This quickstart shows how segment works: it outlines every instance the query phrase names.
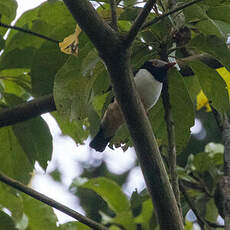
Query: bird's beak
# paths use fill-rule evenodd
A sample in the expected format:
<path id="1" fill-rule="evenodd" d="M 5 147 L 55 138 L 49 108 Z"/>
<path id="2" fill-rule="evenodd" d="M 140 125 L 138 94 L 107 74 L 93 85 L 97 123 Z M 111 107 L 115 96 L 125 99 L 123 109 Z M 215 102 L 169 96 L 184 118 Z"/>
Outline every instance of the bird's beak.
<path id="1" fill-rule="evenodd" d="M 176 63 L 177 62 L 171 62 L 166 64 L 166 68 L 169 69 L 173 67 Z"/>

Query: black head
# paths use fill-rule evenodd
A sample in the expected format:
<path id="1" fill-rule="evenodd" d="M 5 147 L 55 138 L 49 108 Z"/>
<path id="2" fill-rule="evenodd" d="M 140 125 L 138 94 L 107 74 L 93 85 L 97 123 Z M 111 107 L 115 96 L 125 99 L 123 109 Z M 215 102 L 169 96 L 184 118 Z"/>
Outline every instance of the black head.
<path id="1" fill-rule="evenodd" d="M 163 82 L 167 75 L 167 72 L 169 68 L 173 67 L 176 63 L 171 63 L 165 62 L 161 60 L 157 59 L 153 59 L 148 61 L 147 61 L 142 65 L 140 69 L 145 69 L 149 71 L 155 78 L 157 80 L 161 82 Z"/>

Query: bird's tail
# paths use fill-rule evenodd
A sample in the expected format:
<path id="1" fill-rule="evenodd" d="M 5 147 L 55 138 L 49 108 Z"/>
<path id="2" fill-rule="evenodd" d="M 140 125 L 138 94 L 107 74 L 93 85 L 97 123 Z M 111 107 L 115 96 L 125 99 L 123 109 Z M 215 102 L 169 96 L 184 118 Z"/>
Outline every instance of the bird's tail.
<path id="1" fill-rule="evenodd" d="M 111 137 L 105 138 L 102 128 L 100 128 L 99 132 L 97 134 L 92 140 L 89 145 L 92 148 L 99 152 L 103 152 L 106 147 L 108 143 L 111 139 Z"/>

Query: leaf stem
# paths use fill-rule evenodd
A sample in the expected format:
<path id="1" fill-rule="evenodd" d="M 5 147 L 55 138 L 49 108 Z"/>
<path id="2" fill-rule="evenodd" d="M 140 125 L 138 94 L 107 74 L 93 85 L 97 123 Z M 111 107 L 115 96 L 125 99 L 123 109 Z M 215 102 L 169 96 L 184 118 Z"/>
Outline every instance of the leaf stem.
<path id="1" fill-rule="evenodd" d="M 44 35 L 28 30 L 20 27 L 8 25 L 1 22 L 0 23 L 0 27 L 2 27 L 15 30 L 25 33 L 41 38 L 47 40 L 58 44 L 60 42 L 56 40 L 48 37 Z"/>
<path id="2" fill-rule="evenodd" d="M 130 46 L 133 41 L 136 37 L 138 33 L 141 29 L 143 25 L 143 24 L 150 12 L 156 2 L 156 0 L 149 0 L 145 5 L 137 17 L 132 26 L 126 38 L 126 43 L 128 47 Z"/>
<path id="3" fill-rule="evenodd" d="M 96 230 L 108 230 L 107 228 L 100 224 L 87 217 L 84 216 L 79 213 L 56 201 L 42 194 L 27 186 L 26 186 L 20 182 L 13 179 L 0 172 L 0 181 L 34 198 L 35 199 L 40 201 L 52 207 L 57 209 L 62 212 L 72 217 L 82 223 Z"/>
<path id="4" fill-rule="evenodd" d="M 156 23 L 162 19 L 172 14 L 188 7 L 201 1 L 203 0 L 193 0 L 193 1 L 186 3 L 180 6 L 175 8 L 175 9 L 170 10 L 169 12 L 162 14 L 162 15 L 155 18 L 150 21 L 145 23 L 142 27 L 142 30 Z"/>

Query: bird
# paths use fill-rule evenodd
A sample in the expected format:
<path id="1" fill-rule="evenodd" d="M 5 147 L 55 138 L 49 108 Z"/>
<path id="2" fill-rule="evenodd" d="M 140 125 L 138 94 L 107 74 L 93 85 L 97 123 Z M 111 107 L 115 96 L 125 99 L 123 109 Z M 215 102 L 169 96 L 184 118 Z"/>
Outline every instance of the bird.
<path id="1" fill-rule="evenodd" d="M 164 80 L 166 79 L 167 75 L 167 71 L 177 63 L 173 62 L 167 62 L 157 59 L 153 59 L 145 62 L 134 74 L 134 80 L 136 87 L 138 93 L 146 111 L 150 110 L 154 106 L 158 100 L 160 96 Z M 99 152 L 103 152 L 111 139 L 115 134 L 118 129 L 125 121 L 122 112 L 116 99 L 108 106 L 108 107 L 102 119 L 99 130 L 95 137 L 90 142 L 89 146 Z"/>

